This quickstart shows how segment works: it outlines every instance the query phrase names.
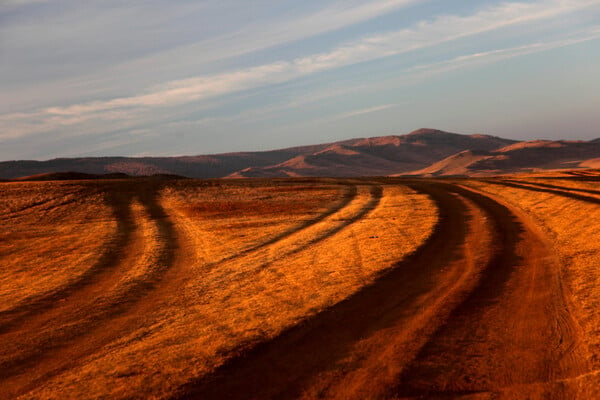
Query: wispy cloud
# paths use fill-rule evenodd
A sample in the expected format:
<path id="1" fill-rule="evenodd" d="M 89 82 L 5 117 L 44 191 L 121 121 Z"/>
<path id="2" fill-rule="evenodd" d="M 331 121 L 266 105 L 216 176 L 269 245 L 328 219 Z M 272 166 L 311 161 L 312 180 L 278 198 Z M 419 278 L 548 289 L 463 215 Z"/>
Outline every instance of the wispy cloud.
<path id="1" fill-rule="evenodd" d="M 158 0 L 150 3 L 137 0 L 110 7 L 102 2 L 79 2 L 75 0 L 65 0 L 60 7 L 24 7 L 17 17 L 3 19 L 0 24 L 0 71 L 5 79 L 1 84 L 0 101 L 7 100 L 30 110 L 32 105 L 49 104 L 57 98 L 68 99 L 67 93 L 56 89 L 68 86 L 80 97 L 94 98 L 98 91 L 108 94 L 139 93 L 169 77 L 173 80 L 211 72 L 217 63 L 236 63 L 253 53 L 279 46 L 292 46 L 298 41 L 346 28 L 428 0 L 375 0 L 367 2 L 356 0 L 328 0 L 298 3 L 293 0 L 259 1 L 254 3 L 214 0 L 192 2 L 184 0 Z M 0 13 L 4 7 L 11 11 L 21 5 L 33 5 L 50 2 L 46 0 L 7 0 L 8 4 L 0 0 Z M 28 94 L 18 89 L 27 88 Z"/>
<path id="2" fill-rule="evenodd" d="M 410 77 L 410 81 L 414 83 L 416 79 L 426 79 L 432 76 L 458 69 L 469 67 L 474 67 L 486 64 L 495 63 L 500 61 L 559 48 L 570 46 L 589 41 L 600 39 L 600 26 L 581 32 L 575 37 L 567 39 L 562 39 L 546 42 L 538 42 L 526 45 L 474 53 L 460 56 L 439 62 L 419 65 L 403 70 L 403 73 Z"/>
<path id="3" fill-rule="evenodd" d="M 362 115 L 380 111 L 396 107 L 398 107 L 400 104 L 393 103 L 395 104 L 387 104 L 366 108 L 354 110 L 334 115 L 326 119 L 329 121 L 336 121 Z"/>
<path id="4" fill-rule="evenodd" d="M 258 110 L 246 111 L 228 119 L 234 118 L 246 121 L 253 121 L 257 119 L 266 119 L 271 115 L 286 109 L 290 109 L 309 104 L 318 103 L 328 99 L 345 97 L 350 93 L 361 93 L 378 91 L 390 86 L 401 87 L 403 83 L 413 85 L 417 82 L 426 80 L 434 76 L 461 69 L 477 67 L 486 64 L 490 64 L 509 59 L 594 40 L 600 39 L 600 26 L 581 32 L 573 38 L 546 42 L 539 42 L 523 46 L 519 46 L 461 55 L 450 59 L 439 62 L 422 64 L 407 68 L 401 69 L 397 71 L 398 76 L 391 80 L 386 80 L 369 85 L 364 85 L 353 87 L 346 87 L 313 92 L 309 95 L 286 102 Z M 409 102 L 404 102 L 356 110 L 345 113 L 336 114 L 318 120 L 320 121 L 340 120 L 352 116 L 393 107 L 399 107 L 409 104 Z M 215 118 L 209 118 L 201 121 L 207 123 L 215 122 Z"/>
<path id="5" fill-rule="evenodd" d="M 214 43 L 219 42 L 220 52 L 216 54 L 220 57 L 230 56 L 259 50 L 289 42 L 299 40 L 329 32 L 335 31 L 391 12 L 414 4 L 426 2 L 426 0 L 374 0 L 376 1 L 362 2 L 350 1 L 338 2 L 302 16 L 268 24 L 250 25 L 221 37 L 211 39 Z"/>
<path id="6" fill-rule="evenodd" d="M 335 98 L 347 97 L 350 93 L 354 94 L 377 91 L 393 85 L 397 87 L 398 84 L 412 84 L 451 71 L 467 68 L 472 68 L 485 64 L 489 64 L 512 58 L 572 45 L 600 38 L 600 26 L 587 31 L 581 32 L 579 36 L 569 39 L 534 43 L 529 45 L 506 48 L 467 54 L 439 62 L 423 64 L 398 70 L 399 77 L 394 78 L 393 82 L 384 81 L 369 85 L 346 86 L 333 89 L 324 89 L 313 91 L 308 95 L 293 98 L 288 101 L 265 107 L 242 111 L 233 115 L 205 117 L 200 119 L 171 122 L 161 125 L 161 129 L 173 129 L 177 130 L 189 128 L 193 129 L 228 122 L 246 123 L 266 120 L 283 111 L 318 103 Z M 312 121 L 304 121 L 300 124 L 336 121 L 351 117 L 410 104 L 410 101 L 405 102 L 379 105 L 326 116 Z"/>
<path id="7" fill-rule="evenodd" d="M 510 26 L 555 17 L 600 4 L 599 0 L 548 0 L 537 3 L 504 3 L 467 16 L 445 15 L 429 21 L 421 21 L 412 28 L 370 36 L 340 46 L 329 51 L 290 60 L 285 60 L 225 73 L 201 76 L 189 79 L 172 81 L 137 95 L 74 105 L 50 107 L 33 113 L 17 113 L 0 116 L 0 121 L 7 129 L 0 131 L 0 138 L 14 138 L 61 127 L 75 125 L 92 120 L 111 120 L 128 119 L 151 112 L 157 108 L 174 107 L 195 101 L 288 81 L 309 75 L 363 62 L 405 53 L 416 50 Z M 474 54 L 429 67 L 430 70 L 448 68 L 485 59 L 498 59 L 541 50 L 548 46 L 568 45 L 576 42 L 560 41 L 553 44 L 535 44 L 514 49 Z M 408 3 L 407 1 L 384 1 L 361 11 L 375 14 Z M 362 7 L 348 8 L 344 23 L 355 21 Z M 592 34 L 578 41 L 596 39 L 596 32 Z"/>

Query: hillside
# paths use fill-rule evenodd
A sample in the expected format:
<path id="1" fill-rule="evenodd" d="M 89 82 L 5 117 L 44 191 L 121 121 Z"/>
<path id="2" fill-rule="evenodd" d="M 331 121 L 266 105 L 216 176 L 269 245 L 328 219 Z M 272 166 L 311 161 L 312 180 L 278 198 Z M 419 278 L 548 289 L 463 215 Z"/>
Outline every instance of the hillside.
<path id="1" fill-rule="evenodd" d="M 600 154 L 600 141 L 560 141 L 536 140 L 535 141 L 521 142 L 486 152 L 465 151 L 446 158 L 426 168 L 415 170 L 411 174 L 425 176 L 462 175 L 479 176 L 510 173 L 531 172 L 542 170 L 551 170 L 585 168 L 598 168 L 600 164 L 598 158 Z"/>
<path id="2" fill-rule="evenodd" d="M 580 168 L 592 168 L 597 165 L 600 157 L 600 140 L 586 141 L 536 141 L 522 142 L 485 135 L 464 135 L 432 129 L 420 129 L 409 134 L 353 139 L 336 142 L 267 151 L 172 157 L 108 157 L 62 158 L 45 161 L 10 161 L 0 162 L 0 179 L 12 179 L 29 176 L 69 171 L 76 173 L 99 175 L 121 173 L 134 176 L 161 175 L 175 175 L 193 178 L 220 178 L 321 176 L 346 177 L 396 175 L 422 175 L 426 176 L 463 175 L 479 176 L 549 169 Z"/>
<path id="3" fill-rule="evenodd" d="M 265 167 L 251 167 L 232 174 L 231 177 L 313 176 L 343 176 L 347 177 L 358 176 L 388 175 L 397 172 L 405 172 L 426 167 L 450 155 L 469 149 L 480 151 L 488 151 L 516 143 L 515 141 L 484 135 L 464 135 L 429 129 L 421 129 L 406 135 L 400 136 L 389 136 L 351 140 L 332 144 L 321 150 L 308 154 L 303 154 L 279 164 Z"/>

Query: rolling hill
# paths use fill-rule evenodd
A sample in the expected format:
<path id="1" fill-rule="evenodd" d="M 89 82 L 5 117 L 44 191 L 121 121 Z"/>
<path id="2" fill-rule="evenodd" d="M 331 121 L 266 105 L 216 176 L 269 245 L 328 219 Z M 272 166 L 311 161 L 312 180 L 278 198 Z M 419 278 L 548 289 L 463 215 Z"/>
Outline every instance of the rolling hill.
<path id="1" fill-rule="evenodd" d="M 134 176 L 161 175 L 176 175 L 193 178 L 220 178 L 320 176 L 350 177 L 365 176 L 404 175 L 440 176 L 447 175 L 470 175 L 477 176 L 519 172 L 529 172 L 542 169 L 595 168 L 600 157 L 600 140 L 584 141 L 535 141 L 523 142 L 486 135 L 465 135 L 432 129 L 420 129 L 409 134 L 353 139 L 336 142 L 267 151 L 172 157 L 108 157 L 62 158 L 45 161 L 10 161 L 0 162 L 0 179 L 12 179 L 44 174 L 67 172 L 100 175 L 121 173 Z"/>
<path id="2" fill-rule="evenodd" d="M 534 140 L 536 141 L 520 142 L 490 151 L 475 151 L 469 150 L 455 154 L 425 168 L 414 171 L 410 174 L 426 176 L 463 175 L 474 176 L 483 176 L 509 173 L 530 172 L 545 170 L 550 170 L 584 168 L 598 168 L 600 164 L 598 157 L 600 153 L 600 141 L 562 141 Z"/>

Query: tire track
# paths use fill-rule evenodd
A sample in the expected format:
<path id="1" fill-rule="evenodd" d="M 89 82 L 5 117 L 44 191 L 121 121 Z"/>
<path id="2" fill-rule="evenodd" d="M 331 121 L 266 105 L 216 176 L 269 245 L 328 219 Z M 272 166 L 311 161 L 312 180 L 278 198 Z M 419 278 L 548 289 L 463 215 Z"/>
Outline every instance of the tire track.
<path id="1" fill-rule="evenodd" d="M 509 180 L 504 181 L 517 184 L 523 184 L 535 186 L 563 191 L 571 191 L 583 193 L 600 195 L 600 190 L 587 189 L 568 187 L 555 185 L 536 182 L 525 181 Z"/>
<path id="2" fill-rule="evenodd" d="M 452 262 L 462 259 L 461 249 L 467 233 L 467 209 L 461 200 L 431 184 L 415 183 L 411 187 L 430 196 L 440 211 L 439 219 L 432 234 L 415 252 L 380 276 L 374 283 L 335 305 L 286 330 L 273 339 L 263 342 L 233 358 L 213 372 L 185 385 L 173 399 L 248 399 L 297 398 L 314 379 L 330 369 L 351 352 L 356 343 L 367 336 L 374 335 L 407 318 L 406 309 L 414 305 L 416 299 L 428 293 L 436 283 L 432 278 L 435 272 Z M 459 272 L 457 279 L 464 276 Z M 458 291 L 458 286 L 451 289 Z"/>
<path id="3" fill-rule="evenodd" d="M 287 238 L 292 235 L 302 230 L 312 226 L 324 220 L 328 217 L 331 216 L 346 207 L 357 197 L 358 193 L 357 185 L 353 184 L 346 184 L 346 190 L 342 196 L 342 200 L 335 206 L 318 216 L 281 233 L 266 241 L 244 250 L 228 258 L 221 260 L 220 262 L 229 260 L 244 256 L 246 254 L 260 250 Z"/>
<path id="4" fill-rule="evenodd" d="M 291 249 L 283 251 L 265 262 L 249 259 L 248 262 L 256 263 L 251 268 L 252 273 L 258 273 L 268 268 L 275 262 L 297 254 L 329 238 L 355 223 L 363 218 L 379 205 L 383 192 L 381 185 L 368 185 L 370 194 L 370 198 L 368 202 L 359 209 L 355 214 L 336 223 L 333 227 L 321 231 L 314 235 L 310 240 L 302 241 L 300 237 L 296 241 L 301 243 Z M 228 280 L 242 279 L 242 277 L 250 271 L 240 271 L 237 265 L 228 265 L 232 261 L 237 261 L 246 257 L 255 257 L 265 256 L 260 254 L 260 250 L 267 249 L 268 251 L 268 246 L 264 248 L 261 246 L 257 251 L 240 255 L 226 261 L 221 261 L 204 266 L 204 269 L 207 273 L 213 271 Z M 219 281 L 219 277 L 211 277 L 208 282 Z M 286 239 L 293 239 L 293 234 L 286 236 Z M 210 290 L 207 286 L 201 289 L 204 291 Z M 343 207 L 337 211 L 339 212 L 343 211 Z M 332 213 L 328 216 L 333 216 L 337 213 Z M 304 230 L 294 232 L 295 234 Z"/>
<path id="5" fill-rule="evenodd" d="M 469 198 L 485 210 L 495 227 L 497 245 L 492 260 L 485 270 L 478 285 L 452 313 L 446 324 L 442 326 L 424 347 L 408 369 L 403 373 L 395 393 L 398 397 L 452 398 L 467 394 L 486 392 L 498 392 L 507 387 L 535 383 L 544 384 L 555 380 L 578 376 L 590 370 L 579 339 L 579 328 L 569 313 L 560 279 L 560 267 L 545 242 L 528 226 L 528 222 L 508 208 L 483 194 L 453 185 L 447 185 L 448 189 Z"/>
<path id="6" fill-rule="evenodd" d="M 558 178 L 561 179 L 571 179 L 585 181 L 600 181 L 600 173 L 598 172 L 593 173 L 581 171 L 567 171 L 566 173 L 572 177 L 564 178 Z"/>
<path id="7" fill-rule="evenodd" d="M 30 204 L 20 209 L 5 214 L 0 217 L 3 219 L 8 219 L 8 220 L 20 218 L 32 212 L 44 212 L 60 208 L 77 202 L 83 198 L 92 196 L 98 193 L 97 191 L 90 192 L 89 190 L 82 189 L 68 193 L 69 198 L 59 201 L 58 200 L 66 196 L 64 194 L 53 197 Z"/>
<path id="8" fill-rule="evenodd" d="M 119 336 L 123 332 L 122 328 L 129 322 L 124 316 L 129 309 L 152 291 L 173 264 L 177 243 L 177 239 L 174 228 L 157 200 L 158 185 L 154 184 L 148 186 L 131 188 L 129 192 L 141 194 L 127 197 L 131 202 L 135 196 L 140 201 L 147 215 L 148 224 L 155 226 L 158 241 L 148 247 L 147 240 L 140 231 L 140 222 L 131 222 L 135 227 L 130 239 L 124 247 L 120 258 L 116 256 L 115 275 L 108 275 L 105 281 L 95 283 L 75 292 L 65 301 L 43 314 L 35 316 L 24 322 L 20 329 L 1 335 L 0 382 L 6 392 L 23 393 L 35 387 L 37 383 L 63 370 L 82 358 L 98 350 L 100 346 Z M 136 266 L 147 272 L 131 280 L 122 281 L 128 270 Z M 149 258 L 142 257 L 149 251 L 155 254 Z M 137 265 L 137 255 L 142 258 L 142 265 Z M 105 323 L 111 319 L 110 329 Z M 121 322 L 115 323 L 115 318 L 121 318 Z"/>
<path id="9" fill-rule="evenodd" d="M 360 209 L 358 213 L 351 217 L 344 220 L 336 226 L 330 229 L 324 231 L 302 245 L 290 251 L 285 253 L 282 257 L 278 257 L 277 259 L 290 256 L 299 253 L 320 242 L 338 233 L 349 226 L 362 219 L 378 206 L 383 194 L 383 188 L 379 185 L 371 185 L 369 189 L 370 191 L 370 199 L 367 204 Z M 258 271 L 267 267 L 275 260 L 271 260 L 269 263 L 262 265 L 258 268 Z"/>
<path id="10" fill-rule="evenodd" d="M 0 361 L 0 384 L 4 381 L 15 387 L 14 393 L 24 393 L 34 388 L 37 382 L 41 382 L 75 365 L 78 360 L 94 352 L 100 347 L 137 325 L 133 321 L 141 318 L 147 322 L 147 313 L 152 313 L 154 299 L 148 299 L 150 292 L 155 292 L 156 286 L 161 285 L 163 297 L 169 295 L 173 288 L 167 289 L 170 284 L 181 285 L 186 273 L 169 271 L 175 262 L 175 252 L 179 247 L 181 238 L 170 218 L 157 199 L 161 184 L 149 184 L 149 187 L 124 188 L 128 196 L 127 207 L 120 209 L 121 213 L 125 212 L 136 198 L 141 202 L 150 219 L 158 227 L 160 247 L 154 267 L 150 272 L 133 281 L 127 281 L 116 290 L 116 296 L 87 299 L 89 315 L 77 321 L 75 316 L 70 317 L 71 322 L 55 323 L 59 328 L 63 325 L 68 328 L 60 328 L 58 336 L 44 337 L 27 351 L 18 353 L 7 360 Z M 242 254 L 235 254 L 235 258 L 249 254 L 251 250 L 257 251 L 312 225 L 319 222 L 347 206 L 357 196 L 357 189 L 355 185 L 349 187 L 340 203 L 335 207 L 296 228 L 258 245 Z M 131 212 L 127 211 L 128 218 L 120 218 L 131 229 L 127 230 L 128 241 L 123 241 L 121 252 L 113 257 L 115 270 L 128 263 L 122 261 L 133 250 L 129 248 L 139 226 L 131 216 Z M 80 291 L 75 291 L 71 300 L 74 305 L 85 303 L 88 296 L 86 287 L 79 287 Z M 41 316 L 38 322 L 32 314 L 32 321 L 23 320 L 26 326 L 23 330 L 36 331 L 35 325 L 45 325 L 47 318 Z M 99 290 L 97 280 L 90 279 L 89 290 L 95 293 Z M 77 316 L 85 315 L 85 307 L 77 306 Z M 112 328 L 103 333 L 100 328 L 104 328 L 110 319 Z M 170 282 L 162 282 L 166 272 L 170 272 Z M 178 262 L 178 270 L 183 266 Z M 4 338 L 0 335 L 0 344 Z M 69 318 L 66 312 L 61 313 Z"/>
<path id="11" fill-rule="evenodd" d="M 547 188 L 528 186 L 523 184 L 507 181 L 503 181 L 485 180 L 484 182 L 496 185 L 501 185 L 521 189 L 538 192 L 555 194 L 573 199 L 596 204 L 600 204 L 600 198 L 593 197 L 571 192 L 567 191 Z"/>
<path id="12" fill-rule="evenodd" d="M 234 254 L 214 262 L 209 263 L 203 266 L 204 271 L 208 271 L 217 267 L 227 262 L 233 261 L 260 251 L 286 239 L 304 230 L 313 226 L 331 216 L 341 211 L 348 206 L 351 202 L 357 198 L 358 192 L 358 188 L 356 184 L 344 184 L 348 187 L 342 196 L 342 200 L 336 205 L 318 216 L 305 222 L 291 228 L 263 242 L 257 244 Z"/>
<path id="13" fill-rule="evenodd" d="M 31 296 L 11 309 L 0 312 L 0 335 L 16 328 L 26 320 L 47 311 L 63 301 L 68 301 L 68 298 L 77 292 L 83 290 L 90 285 L 106 279 L 110 280 L 115 269 L 118 265 L 120 259 L 124 258 L 127 244 L 131 239 L 135 226 L 132 217 L 130 207 L 133 197 L 133 193 L 126 191 L 115 192 L 108 190 L 105 193 L 105 204 L 112 208 L 113 215 L 117 223 L 116 233 L 115 237 L 105 250 L 97 263 L 92 266 L 76 279 L 59 288 L 47 293 Z"/>
<path id="14" fill-rule="evenodd" d="M 112 272 L 118 265 L 120 259 L 124 258 L 126 245 L 130 240 L 135 228 L 129 208 L 136 194 L 129 190 L 105 190 L 106 204 L 112 208 L 114 217 L 117 222 L 117 232 L 116 237 L 101 257 L 98 263 L 91 267 L 77 279 L 62 287 L 49 293 L 33 296 L 12 309 L 0 312 L 0 334 L 10 331 L 27 319 L 53 308 L 60 301 L 66 301 L 69 296 L 80 290 L 84 290 L 88 285 L 96 284 L 105 277 L 101 276 Z M 343 193 L 341 201 L 333 207 L 318 216 L 281 233 L 265 241 L 219 261 L 211 266 L 215 266 L 223 262 L 234 260 L 250 253 L 260 250 L 269 246 L 317 223 L 338 212 L 349 204 L 357 195 L 357 185 L 346 184 L 347 188 Z M 154 198 L 148 197 L 152 204 L 150 208 L 153 215 L 149 216 L 157 220 L 166 217 L 164 210 L 159 209 Z M 73 202 L 69 201 L 58 206 Z M 172 226 L 167 229 L 173 231 Z M 168 228 L 163 227 L 163 232 Z M 171 234 L 162 236 L 173 236 Z"/>

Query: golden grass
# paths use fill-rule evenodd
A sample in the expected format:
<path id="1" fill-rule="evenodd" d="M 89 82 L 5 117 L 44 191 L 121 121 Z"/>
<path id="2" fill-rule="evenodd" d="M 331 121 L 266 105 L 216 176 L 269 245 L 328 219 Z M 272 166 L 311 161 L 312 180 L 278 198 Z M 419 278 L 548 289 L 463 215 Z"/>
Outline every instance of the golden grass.
<path id="1" fill-rule="evenodd" d="M 184 181 L 163 183 L 150 181 L 9 183 L 0 187 L 0 332 L 0 383 L 6 396 L 25 392 L 24 398 L 163 398 L 191 379 L 205 376 L 233 357 L 351 296 L 416 249 L 431 233 L 438 217 L 432 200 L 404 186 L 373 183 L 365 180 L 267 180 L 263 181 Z M 482 179 L 460 181 L 530 216 L 534 223 L 563 263 L 562 280 L 572 314 L 582 327 L 576 334 L 585 342 L 592 372 L 546 384 L 501 389 L 504 398 L 537 397 L 566 388 L 580 398 L 596 398 L 600 353 L 600 212 L 600 183 L 591 181 L 514 176 L 503 182 L 525 185 L 521 187 L 494 184 Z M 488 248 L 487 217 L 472 204 L 476 241 L 466 238 L 469 262 L 480 265 L 477 245 Z M 381 365 L 375 362 L 338 383 L 354 394 Z M 358 341 L 353 356 L 393 361 L 394 353 L 370 354 L 369 342 Z M 433 313 L 446 308 L 442 283 L 418 301 L 438 301 Z M 440 283 L 456 279 L 460 272 L 450 267 L 439 272 Z M 420 317 L 424 326 L 430 317 L 423 312 Z M 24 370 L 11 375 L 9 369 L 16 366 Z M 38 299 L 51 299 L 38 309 Z M 410 335 L 423 333 L 427 328 L 420 327 Z M 16 320 L 6 328 L 4 322 Z"/>
<path id="2" fill-rule="evenodd" d="M 24 398 L 163 398 L 191 379 L 204 377 L 237 355 L 327 309 L 359 291 L 422 244 L 431 233 L 438 217 L 432 200 L 404 186 L 357 180 L 267 180 L 263 181 L 159 181 L 6 183 L 0 189 L 0 338 L 0 383 L 6 396 L 25 393 Z M 592 181 L 508 176 L 503 185 L 484 180 L 459 181 L 523 212 L 523 222 L 539 230 L 563 262 L 562 279 L 569 308 L 582 329 L 574 334 L 584 340 L 593 372 L 551 383 L 501 390 L 503 397 L 512 398 L 528 394 L 536 398 L 564 387 L 581 398 L 594 398 L 600 366 L 600 234 L 600 183 Z M 465 259 L 453 262 L 479 264 L 490 235 L 487 217 L 476 206 L 463 199 L 470 206 L 473 231 L 467 239 Z M 461 278 L 450 262 L 438 275 L 439 285 L 415 302 L 430 300 L 436 306 L 429 311 L 441 319 L 446 311 L 444 284 Z M 356 394 L 378 370 L 381 363 L 374 361 L 337 382 Z M 358 341 L 352 356 L 392 361 L 395 353 L 371 354 L 369 341 Z M 418 326 L 405 340 L 420 343 L 416 335 L 434 328 Z M 431 317 L 423 312 L 416 321 L 425 326 Z M 40 309 L 37 300 L 50 298 Z M 10 367 L 23 368 L 11 376 Z M 393 334 L 384 330 L 377 335 Z"/>
<path id="3" fill-rule="evenodd" d="M 170 210 L 170 216 L 177 219 L 176 224 L 182 227 L 193 241 L 195 250 L 204 262 L 209 263 L 216 262 L 248 249 L 281 233 L 291 229 L 325 212 L 349 194 L 346 187 L 338 185 L 298 186 L 287 187 L 230 185 L 200 186 L 187 185 L 168 188 L 163 193 L 162 200 L 165 207 Z"/>
<path id="4" fill-rule="evenodd" d="M 3 184 L 0 193 L 0 224 L 2 228 L 0 235 L 0 257 L 2 264 L 0 271 L 0 312 L 8 310 L 33 298 L 49 294 L 74 281 L 101 258 L 103 249 L 109 246 L 116 232 L 116 225 L 111 208 L 104 204 L 102 195 L 84 187 L 52 183 L 22 183 L 18 184 Z"/>
<path id="5" fill-rule="evenodd" d="M 144 398 L 160 398 L 191 378 L 206 374 L 240 351 L 257 342 L 273 337 L 286 328 L 338 302 L 371 282 L 383 271 L 415 249 L 430 233 L 437 217 L 433 204 L 427 197 L 403 187 L 384 187 L 381 200 L 377 202 L 377 188 L 367 184 L 358 185 L 357 196 L 336 212 L 347 186 L 321 185 L 294 188 L 269 184 L 250 188 L 233 184 L 220 187 L 173 186 L 163 190 L 160 200 L 175 229 L 180 243 L 174 263 L 163 282 L 154 288 L 149 300 L 130 311 L 136 326 L 92 354 L 81 364 L 49 380 L 23 398 L 52 398 L 59 392 L 61 398 L 132 398 L 144 393 Z M 310 225 L 306 223 L 329 210 L 335 211 Z M 145 230 L 150 237 L 155 237 L 150 228 Z M 286 210 L 286 202 L 294 206 Z"/>

